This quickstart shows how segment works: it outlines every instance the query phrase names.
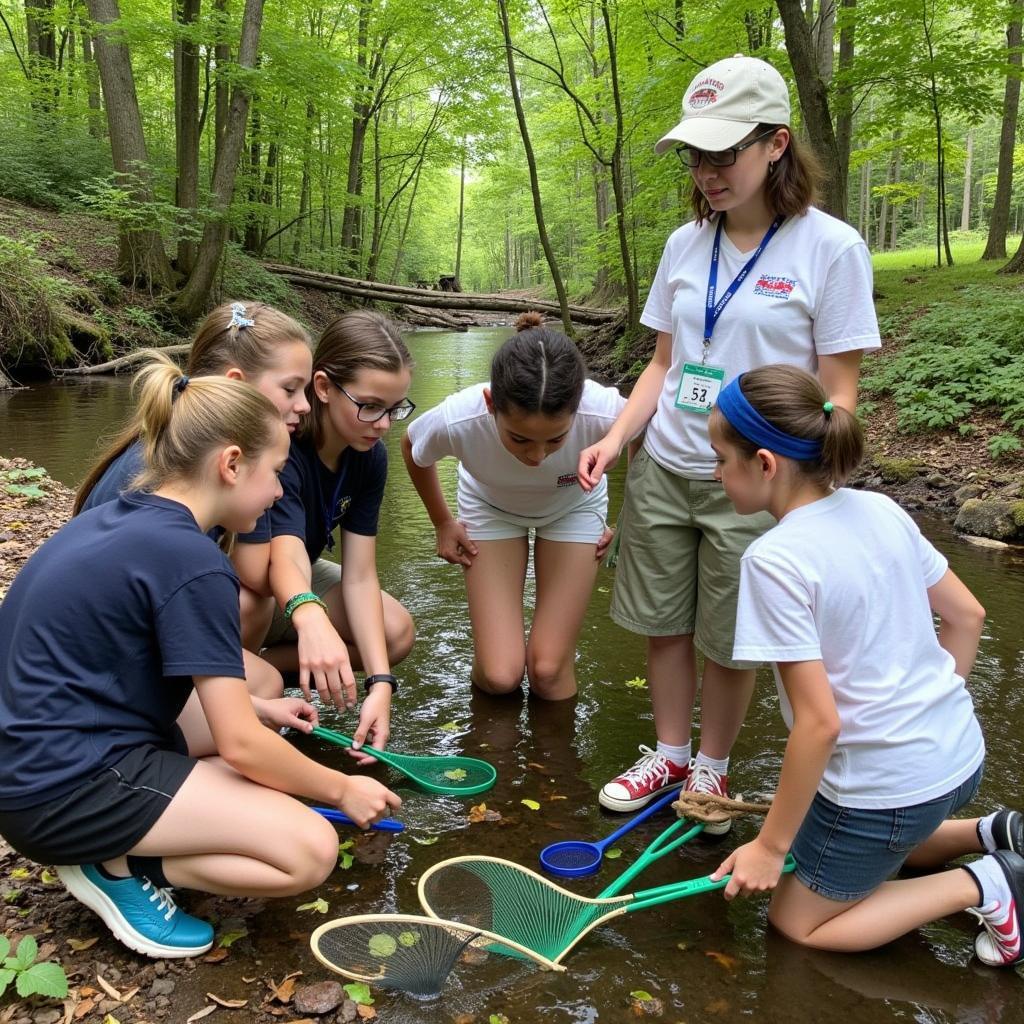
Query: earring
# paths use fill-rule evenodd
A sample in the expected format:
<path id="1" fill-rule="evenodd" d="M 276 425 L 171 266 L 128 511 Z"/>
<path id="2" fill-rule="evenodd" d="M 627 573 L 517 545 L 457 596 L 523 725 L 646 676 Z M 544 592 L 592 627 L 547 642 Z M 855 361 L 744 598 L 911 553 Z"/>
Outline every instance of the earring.
<path id="1" fill-rule="evenodd" d="M 775 169 L 775 161 L 770 161 L 768 165 L 768 174 L 770 175 L 774 173 Z"/>

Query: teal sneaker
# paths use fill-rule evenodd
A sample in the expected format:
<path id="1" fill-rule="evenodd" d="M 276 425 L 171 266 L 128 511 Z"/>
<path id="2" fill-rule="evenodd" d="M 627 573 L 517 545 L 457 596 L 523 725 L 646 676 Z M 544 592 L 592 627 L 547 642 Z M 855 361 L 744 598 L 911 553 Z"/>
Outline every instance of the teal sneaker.
<path id="1" fill-rule="evenodd" d="M 56 871 L 68 892 L 96 913 L 110 929 L 117 939 L 135 951 L 154 958 L 182 958 L 206 953 L 212 946 L 214 930 L 208 923 L 186 914 L 178 909 L 168 890 L 155 887 L 149 880 L 142 881 L 134 877 L 119 879 L 105 878 L 95 865 L 57 866 Z"/>

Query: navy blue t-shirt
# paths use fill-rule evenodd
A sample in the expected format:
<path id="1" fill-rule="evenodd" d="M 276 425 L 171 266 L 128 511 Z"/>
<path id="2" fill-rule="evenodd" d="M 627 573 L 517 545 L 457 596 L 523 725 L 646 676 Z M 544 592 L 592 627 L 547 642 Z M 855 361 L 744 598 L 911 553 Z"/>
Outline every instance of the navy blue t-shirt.
<path id="1" fill-rule="evenodd" d="M 156 495 L 133 493 L 77 516 L 40 547 L 19 572 L 0 607 L 0 810 L 19 810 L 69 793 L 143 743 L 174 749 L 174 723 L 192 691 L 195 674 L 245 678 L 240 637 L 238 580 L 227 557 L 200 529 L 187 507 Z"/>
<path id="2" fill-rule="evenodd" d="M 116 499 L 130 490 L 130 483 L 141 474 L 145 467 L 142 441 L 136 440 L 110 463 L 83 503 L 80 511 L 83 512 Z M 259 517 L 253 531 L 247 535 L 247 543 L 265 543 L 270 541 L 270 528 L 269 509 Z M 209 535 L 216 543 L 224 533 L 222 528 L 218 526 L 209 531 Z"/>
<path id="3" fill-rule="evenodd" d="M 269 511 L 271 536 L 291 535 L 302 539 L 311 562 L 315 562 L 325 548 L 333 548 L 333 532 L 340 524 L 345 531 L 366 536 L 377 536 L 379 512 L 387 477 L 387 455 L 383 443 L 378 442 L 365 453 L 349 448 L 344 449 L 333 472 L 321 461 L 309 439 L 292 439 L 287 463 L 280 478 L 284 494 Z M 252 533 L 238 538 L 242 542 L 259 543 Z"/>

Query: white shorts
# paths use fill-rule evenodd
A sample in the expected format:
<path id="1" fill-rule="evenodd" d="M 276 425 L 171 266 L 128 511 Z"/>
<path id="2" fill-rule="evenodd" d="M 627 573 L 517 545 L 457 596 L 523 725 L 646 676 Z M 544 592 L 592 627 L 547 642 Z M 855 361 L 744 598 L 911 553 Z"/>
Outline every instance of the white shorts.
<path id="1" fill-rule="evenodd" d="M 459 521 L 464 525 L 470 538 L 476 541 L 505 540 L 528 536 L 530 530 L 534 528 L 538 539 L 571 543 L 597 543 L 604 532 L 608 507 L 608 486 L 598 488 L 588 494 L 580 490 L 580 500 L 568 508 L 547 516 L 536 517 L 517 515 L 492 506 L 480 497 L 465 490 L 460 481 L 457 497 Z"/>

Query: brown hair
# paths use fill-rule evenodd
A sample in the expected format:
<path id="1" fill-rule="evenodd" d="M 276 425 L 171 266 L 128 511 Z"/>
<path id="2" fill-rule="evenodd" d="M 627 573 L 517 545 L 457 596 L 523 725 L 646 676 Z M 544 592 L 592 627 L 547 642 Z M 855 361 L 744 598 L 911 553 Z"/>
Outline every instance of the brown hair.
<path id="1" fill-rule="evenodd" d="M 815 460 L 793 460 L 801 473 L 823 487 L 843 484 L 860 464 L 864 454 L 864 440 L 860 423 L 854 414 L 835 404 L 829 413 L 825 409 L 828 396 L 816 378 L 800 368 L 784 364 L 770 364 L 744 373 L 738 382 L 744 397 L 760 415 L 779 430 L 794 437 L 821 442 L 822 454 Z M 755 457 L 757 451 L 768 446 L 753 443 L 737 431 L 716 406 L 712 413 L 713 427 L 723 440 L 739 450 L 747 458 Z"/>
<path id="2" fill-rule="evenodd" d="M 221 376 L 188 377 L 166 356 L 154 351 L 151 360 L 137 375 L 133 384 L 139 395 L 137 408 L 145 457 L 145 469 L 132 483 L 133 489 L 153 491 L 172 479 L 195 480 L 205 459 L 215 448 L 235 444 L 246 458 L 254 458 L 274 440 L 282 419 L 273 402 L 248 383 Z"/>
<path id="3" fill-rule="evenodd" d="M 260 302 L 247 304 L 227 302 L 218 306 L 207 315 L 197 329 L 189 353 L 185 372 L 191 377 L 220 375 L 237 366 L 247 377 L 258 376 L 272 366 L 279 348 L 283 343 L 301 342 L 310 347 L 309 334 L 294 319 L 271 306 Z M 77 489 L 72 514 L 79 514 L 89 495 L 112 463 L 141 436 L 141 424 L 137 412 L 112 438 Z M 233 323 L 235 306 L 240 307 L 239 316 L 254 323 L 242 326 Z"/>
<path id="4" fill-rule="evenodd" d="M 815 201 L 822 176 L 820 163 L 812 151 L 797 139 L 792 129 L 784 125 L 759 124 L 755 131 L 755 135 L 785 128 L 791 133 L 787 147 L 771 169 L 765 182 L 766 198 L 769 207 L 775 215 L 781 214 L 789 217 L 803 214 Z M 691 202 L 697 224 L 712 219 L 716 214 L 694 180 L 691 193 Z M 757 144 L 766 146 L 772 141 L 770 135 Z"/>
<path id="5" fill-rule="evenodd" d="M 373 369 L 396 373 L 405 368 L 412 368 L 413 360 L 397 325 L 383 314 L 370 310 L 354 310 L 346 313 L 332 321 L 323 331 L 313 355 L 313 377 L 320 370 L 335 384 L 343 386 L 351 383 L 362 369 Z M 303 436 L 311 436 L 315 447 L 319 449 L 324 441 L 324 405 L 316 394 L 312 379 L 306 391 L 312 412 L 301 429 Z"/>
<path id="6" fill-rule="evenodd" d="M 490 375 L 490 390 L 495 411 L 506 413 L 513 408 L 529 413 L 540 413 L 551 416 L 568 412 L 575 413 L 579 407 L 586 378 L 585 362 L 576 345 L 561 332 L 544 326 L 541 313 L 529 312 L 520 315 L 515 322 L 517 332 L 500 347 L 492 359 Z"/>

